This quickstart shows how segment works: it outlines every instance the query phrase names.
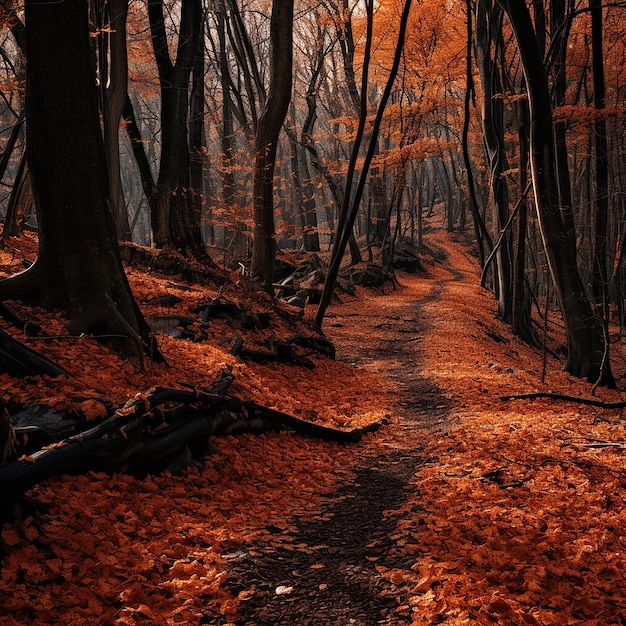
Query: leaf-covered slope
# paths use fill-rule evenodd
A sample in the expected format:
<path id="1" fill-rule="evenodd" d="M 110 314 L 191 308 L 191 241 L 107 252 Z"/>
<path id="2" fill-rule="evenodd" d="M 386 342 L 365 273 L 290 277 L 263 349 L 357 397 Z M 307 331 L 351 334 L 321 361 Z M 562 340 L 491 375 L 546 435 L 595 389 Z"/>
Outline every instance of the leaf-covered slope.
<path id="1" fill-rule="evenodd" d="M 400 501 L 383 512 L 389 533 L 376 539 L 370 557 L 343 568 L 387 582 L 395 598 L 390 624 L 621 624 L 625 621 L 624 491 L 626 431 L 619 411 L 542 399 L 501 402 L 500 396 L 535 391 L 554 391 L 588 397 L 592 387 L 561 372 L 561 364 L 548 354 L 546 383 L 541 383 L 542 353 L 519 342 L 494 316 L 493 296 L 479 289 L 475 262 L 445 230 L 428 234 L 427 245 L 439 253 L 436 262 L 425 258 L 427 275 L 401 278 L 403 288 L 386 295 L 365 291 L 333 307 L 325 328 L 340 349 L 338 363 L 314 356 L 315 371 L 274 362 L 266 365 L 237 361 L 216 338 L 233 330 L 225 327 L 206 344 L 162 337 L 171 366 L 149 366 L 144 373 L 118 361 L 105 376 L 112 353 L 87 339 L 74 342 L 84 350 L 83 369 L 97 355 L 91 370 L 97 387 L 79 376 L 81 367 L 63 356 L 64 344 L 52 342 L 47 353 L 78 374 L 72 392 L 81 398 L 119 388 L 120 399 L 160 378 L 193 381 L 228 364 L 234 371 L 242 394 L 271 400 L 278 408 L 343 427 L 379 416 L 396 401 L 392 422 L 358 446 L 344 447 L 283 433 L 229 437 L 216 441 L 216 452 L 183 476 L 155 476 L 144 479 L 96 474 L 51 480 L 31 493 L 46 506 L 44 515 L 32 514 L 2 528 L 2 546 L 6 555 L 1 573 L 0 616 L 10 624 L 250 624 L 240 617 L 261 591 L 241 578 L 233 585 L 233 565 L 277 551 L 309 564 L 312 545 L 303 545 L 302 523 L 323 530 L 330 511 L 342 510 L 367 489 L 347 487 L 361 468 L 383 467 L 416 456 Z M 318 612 L 317 591 L 332 595 L 310 572 L 331 571 L 346 558 L 318 538 L 313 566 L 290 568 L 292 578 L 275 583 L 297 591 L 309 585 L 308 604 L 300 610 L 310 624 L 324 624 L 325 616 Z M 57 382 L 33 382 L 3 391 L 44 399 Z M 133 285 L 145 280 L 153 296 L 159 295 L 152 276 L 131 270 Z M 341 492 L 347 502 L 332 509 L 325 505 Z M 601 390 L 603 399 L 623 400 L 621 393 Z M 209 352 L 216 357 L 213 365 L 199 363 Z M 551 345 L 556 345 L 558 326 L 551 326 Z M 412 384 L 418 378 L 429 383 L 425 388 Z M 59 403 L 68 402 L 62 393 L 55 393 Z"/>

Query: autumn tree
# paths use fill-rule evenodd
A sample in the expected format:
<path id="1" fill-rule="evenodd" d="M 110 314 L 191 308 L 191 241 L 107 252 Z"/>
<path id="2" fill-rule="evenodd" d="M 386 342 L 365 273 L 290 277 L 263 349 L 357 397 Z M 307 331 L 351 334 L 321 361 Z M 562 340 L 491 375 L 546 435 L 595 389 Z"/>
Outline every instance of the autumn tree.
<path id="1" fill-rule="evenodd" d="M 364 134 L 367 113 L 364 101 L 368 79 L 366 68 L 362 78 L 361 103 L 358 129 L 350 161 L 346 186 L 346 193 L 337 226 L 337 231 L 330 264 L 316 316 L 316 324 L 320 329 L 333 293 L 340 266 L 358 213 L 371 163 L 377 148 L 377 143 L 383 116 L 397 76 L 404 45 L 405 37 L 411 6 L 411 0 L 404 0 L 393 60 L 381 98 L 378 104 L 370 135 L 369 135 L 362 166 L 357 174 L 357 161 L 360 148 L 360 141 Z M 367 0 L 366 5 L 368 26 L 364 57 L 368 59 L 372 38 L 373 14 L 373 1 Z M 357 179 L 355 190 L 351 193 L 353 176 Z"/>
<path id="2" fill-rule="evenodd" d="M 273 266 L 276 249 L 276 242 L 274 236 L 274 179 L 275 161 L 279 135 L 286 116 L 291 95 L 293 50 L 293 0 L 278 0 L 273 3 L 270 30 L 271 55 L 270 64 L 270 82 L 264 108 L 258 122 L 255 139 L 255 154 L 253 191 L 254 236 L 251 265 L 251 273 L 269 290 L 271 290 Z"/>
<path id="3" fill-rule="evenodd" d="M 69 317 L 69 329 L 72 334 L 94 334 L 109 343 L 123 356 L 141 359 L 144 352 L 155 354 L 150 330 L 133 297 L 119 257 L 116 232 L 111 209 L 104 149 L 100 126 L 94 69 L 91 61 L 86 3 L 79 0 L 27 0 L 25 4 L 27 76 L 26 110 L 27 124 L 27 146 L 39 226 L 39 247 L 37 261 L 25 272 L 0 281 L 0 298 L 67 310 Z"/>
<path id="4" fill-rule="evenodd" d="M 501 24 L 502 18 L 502 10 L 498 5 L 492 6 L 490 0 L 477 0 L 476 5 L 476 54 L 482 85 L 482 116 L 484 143 L 490 170 L 490 181 L 494 230 L 499 233 L 507 222 L 509 209 L 509 190 L 504 172 L 508 169 L 508 161 L 504 144 L 505 126 L 504 104 L 502 97 L 497 96 L 503 92 L 502 68 L 499 61 L 502 57 L 501 47 L 503 43 Z M 505 232 L 496 252 L 495 272 L 496 276 L 496 294 L 498 298 L 498 314 L 505 321 L 510 323 L 512 315 L 511 262 L 509 233 Z"/>
<path id="5" fill-rule="evenodd" d="M 128 0 L 96 0 L 94 9 L 97 24 L 99 81 L 103 113 L 103 132 L 112 209 L 118 234 L 119 240 L 131 240 L 131 232 L 120 172 L 120 157 L 119 128 L 127 93 L 128 69 L 126 34 L 126 25 L 128 10 Z"/>
<path id="6" fill-rule="evenodd" d="M 614 385 L 608 357 L 608 343 L 603 333 L 602 324 L 594 315 L 578 270 L 575 236 L 568 228 L 561 213 L 555 164 L 554 128 L 552 107 L 543 57 L 537 35 L 526 4 L 519 0 L 498 0 L 510 20 L 516 39 L 523 66 L 530 111 L 530 159 L 534 193 L 540 229 L 549 268 L 566 328 L 568 351 L 566 370 L 574 375 L 607 385 Z"/>
<path id="7" fill-rule="evenodd" d="M 157 67 L 161 99 L 161 145 L 159 171 L 151 204 L 153 237 L 156 247 L 172 247 L 199 258 L 206 258 L 206 253 L 201 234 L 201 217 L 193 200 L 190 177 L 190 155 L 188 129 L 189 111 L 189 88 L 195 57 L 198 52 L 198 40 L 202 17 L 201 0 L 183 0 L 180 6 L 180 22 L 178 26 L 175 63 L 171 58 L 163 4 L 163 0 L 148 0 L 148 7 L 151 35 Z"/>

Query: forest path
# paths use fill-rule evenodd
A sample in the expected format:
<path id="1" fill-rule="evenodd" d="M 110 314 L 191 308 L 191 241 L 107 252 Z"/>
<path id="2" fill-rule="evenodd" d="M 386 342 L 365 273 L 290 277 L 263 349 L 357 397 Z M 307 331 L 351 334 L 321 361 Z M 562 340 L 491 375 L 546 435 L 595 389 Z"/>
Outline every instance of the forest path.
<path id="1" fill-rule="evenodd" d="M 401 516 L 411 525 L 419 525 L 420 504 L 409 504 L 410 515 L 397 511 L 411 501 L 419 501 L 414 478 L 427 457 L 429 439 L 448 424 L 449 399 L 430 379 L 423 365 L 423 347 L 425 343 L 445 344 L 447 321 L 456 306 L 446 300 L 450 282 L 456 283 L 455 289 L 476 289 L 476 273 L 471 270 L 471 262 L 460 248 L 448 249 L 448 240 L 442 240 L 434 252 L 438 259 L 437 273 L 426 279 L 422 276 L 402 276 L 400 288 L 384 294 L 369 293 L 362 299 L 333 307 L 326 321 L 326 331 L 337 345 L 339 359 L 380 373 L 397 389 L 398 405 L 391 424 L 382 428 L 374 445 L 369 441 L 355 447 L 353 477 L 333 494 L 322 515 L 297 520 L 294 540 L 284 546 L 276 542 L 240 559 L 229 572 L 229 585 L 235 594 L 254 587 L 254 595 L 240 605 L 241 623 L 250 626 L 293 624 L 298 626 L 404 624 L 411 623 L 411 612 L 407 596 L 395 583 L 409 574 L 416 559 L 405 554 L 394 533 Z M 390 582 L 383 572 L 395 572 Z M 274 527 L 278 539 L 283 530 Z"/>

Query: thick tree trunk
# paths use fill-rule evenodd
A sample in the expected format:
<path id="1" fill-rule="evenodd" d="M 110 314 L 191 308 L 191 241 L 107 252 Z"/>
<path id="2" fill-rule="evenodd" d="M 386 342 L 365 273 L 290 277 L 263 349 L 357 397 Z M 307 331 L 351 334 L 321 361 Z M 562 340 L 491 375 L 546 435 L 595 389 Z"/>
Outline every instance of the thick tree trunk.
<path id="1" fill-rule="evenodd" d="M 110 209 L 103 141 L 100 129 L 94 72 L 90 58 L 86 3 L 76 0 L 26 0 L 27 42 L 27 147 L 34 194 L 38 211 L 39 233 L 39 253 L 36 263 L 25 272 L 0 282 L 0 299 L 18 299 L 52 308 L 63 308 L 68 311 L 70 332 L 109 336 L 106 341 L 124 356 L 139 358 L 153 347 L 149 329 L 131 293 L 119 256 L 115 227 Z"/>
<path id="2" fill-rule="evenodd" d="M 291 95 L 292 81 L 293 46 L 293 0 L 276 0 L 272 6 L 271 29 L 270 35 L 271 43 L 270 85 L 264 109 L 259 120 L 255 141 L 255 156 L 253 190 L 254 224 L 254 237 L 251 266 L 251 274 L 261 282 L 268 291 L 272 289 L 272 277 L 276 246 L 274 235 L 274 217 L 273 194 L 275 161 L 279 135 L 287 112 Z"/>
<path id="3" fill-rule="evenodd" d="M 614 385 L 601 324 L 595 318 L 577 269 L 576 248 L 574 234 L 567 231 L 561 215 L 555 166 L 554 127 L 547 79 L 542 56 L 526 4 L 520 0 L 498 0 L 510 19 L 521 55 L 529 100 L 531 129 L 530 133 L 531 169 L 540 229 L 551 273 L 566 329 L 568 348 L 568 356 L 565 369 L 573 375 L 606 385 Z"/>

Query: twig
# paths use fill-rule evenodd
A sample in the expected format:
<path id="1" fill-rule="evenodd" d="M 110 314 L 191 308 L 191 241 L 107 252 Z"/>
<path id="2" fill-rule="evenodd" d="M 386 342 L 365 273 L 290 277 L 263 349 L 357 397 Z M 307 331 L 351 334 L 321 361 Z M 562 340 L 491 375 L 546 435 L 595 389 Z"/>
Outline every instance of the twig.
<path id="1" fill-rule="evenodd" d="M 525 399 L 544 398 L 572 402 L 609 409 L 621 409 L 626 408 L 626 402 L 605 402 L 601 400 L 583 398 L 564 394 L 544 392 L 534 392 L 532 393 L 519 394 L 507 396 L 501 396 L 500 400 L 505 401 L 517 399 Z"/>

